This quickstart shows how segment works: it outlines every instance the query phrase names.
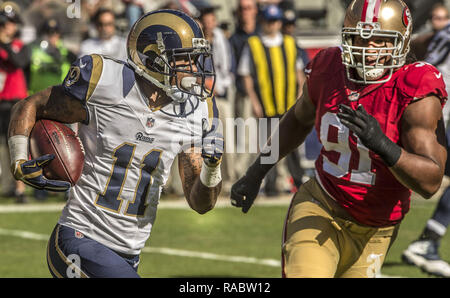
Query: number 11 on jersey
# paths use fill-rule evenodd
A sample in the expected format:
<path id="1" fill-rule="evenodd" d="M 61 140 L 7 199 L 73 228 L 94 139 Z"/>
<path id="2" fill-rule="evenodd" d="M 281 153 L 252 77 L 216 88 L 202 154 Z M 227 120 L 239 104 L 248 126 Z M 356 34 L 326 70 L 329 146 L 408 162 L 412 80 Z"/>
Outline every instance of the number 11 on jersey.
<path id="1" fill-rule="evenodd" d="M 123 143 L 114 150 L 112 156 L 114 161 L 111 172 L 104 191 L 98 195 L 95 204 L 100 207 L 114 212 L 119 213 L 124 200 L 120 196 L 126 180 L 127 174 L 134 156 L 136 145 L 129 143 Z M 141 161 L 139 179 L 136 186 L 133 199 L 128 201 L 124 214 L 131 216 L 143 216 L 145 211 L 146 204 L 145 203 L 149 188 L 152 182 L 152 173 L 157 167 L 159 163 L 162 151 L 157 149 L 153 149 L 144 156 Z"/>

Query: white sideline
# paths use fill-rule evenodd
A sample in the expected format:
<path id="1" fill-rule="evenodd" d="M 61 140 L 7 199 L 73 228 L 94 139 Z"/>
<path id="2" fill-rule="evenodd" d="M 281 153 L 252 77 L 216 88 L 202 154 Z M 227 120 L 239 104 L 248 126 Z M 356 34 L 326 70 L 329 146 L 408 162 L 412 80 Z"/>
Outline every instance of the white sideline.
<path id="1" fill-rule="evenodd" d="M 184 257 L 189 257 L 221 261 L 241 263 L 245 263 L 261 265 L 269 266 L 274 267 L 281 267 L 280 260 L 270 259 L 259 259 L 251 257 L 236 256 L 224 255 L 202 252 L 191 251 L 176 249 L 160 247 L 144 247 L 141 252 L 148 253 L 156 253 Z"/>

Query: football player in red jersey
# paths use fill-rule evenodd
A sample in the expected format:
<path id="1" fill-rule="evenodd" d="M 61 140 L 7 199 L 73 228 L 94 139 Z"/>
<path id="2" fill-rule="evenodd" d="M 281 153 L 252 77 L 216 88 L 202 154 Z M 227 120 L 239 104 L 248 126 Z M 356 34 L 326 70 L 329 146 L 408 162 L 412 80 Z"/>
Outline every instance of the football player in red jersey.
<path id="1" fill-rule="evenodd" d="M 323 147 L 315 165 L 316 175 L 301 187 L 293 198 L 287 214 L 283 235 L 282 263 L 283 277 L 374 277 L 378 274 L 387 252 L 395 238 L 401 221 L 409 210 L 411 190 L 428 199 L 440 188 L 446 160 L 445 137 L 442 109 L 447 97 L 442 76 L 437 69 L 428 64 L 407 62 L 412 25 L 410 11 L 402 0 L 354 0 L 347 9 L 342 32 L 342 47 L 323 49 L 305 69 L 308 76 L 302 96 L 281 120 L 278 128 L 280 160 L 302 143 L 312 128 L 316 129 Z M 264 154 L 260 154 L 244 176 L 232 186 L 231 203 L 247 213 L 258 193 L 262 180 L 273 164 L 264 164 Z"/>

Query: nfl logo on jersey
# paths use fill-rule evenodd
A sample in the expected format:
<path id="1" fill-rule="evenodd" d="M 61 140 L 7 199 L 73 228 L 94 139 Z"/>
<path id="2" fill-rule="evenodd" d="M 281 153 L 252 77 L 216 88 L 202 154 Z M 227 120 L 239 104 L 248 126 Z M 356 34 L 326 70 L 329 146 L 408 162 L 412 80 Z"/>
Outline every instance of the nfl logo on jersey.
<path id="1" fill-rule="evenodd" d="M 155 120 L 154 118 L 150 117 L 148 117 L 147 120 L 146 125 L 148 128 L 152 128 L 154 126 Z"/>
<path id="2" fill-rule="evenodd" d="M 79 239 L 83 238 L 84 236 L 81 232 L 77 231 L 75 231 L 75 237 Z"/>
<path id="3" fill-rule="evenodd" d="M 351 92 L 348 96 L 349 101 L 357 101 L 359 98 L 360 94 L 357 92 Z"/>

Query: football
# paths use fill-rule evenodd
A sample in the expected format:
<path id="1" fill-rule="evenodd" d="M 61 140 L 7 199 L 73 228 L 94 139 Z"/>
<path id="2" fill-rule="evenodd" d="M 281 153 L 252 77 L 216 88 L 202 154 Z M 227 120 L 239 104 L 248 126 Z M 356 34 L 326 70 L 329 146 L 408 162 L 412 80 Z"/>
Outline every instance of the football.
<path id="1" fill-rule="evenodd" d="M 61 123 L 55 121 L 42 119 L 36 122 L 30 136 L 30 154 L 33 159 L 46 154 L 52 154 L 56 157 L 43 167 L 43 172 L 45 177 L 52 180 L 61 180 L 70 182 L 72 186 L 75 185 L 82 173 L 84 162 L 84 149 L 81 141 L 74 131 L 67 126 Z"/>

